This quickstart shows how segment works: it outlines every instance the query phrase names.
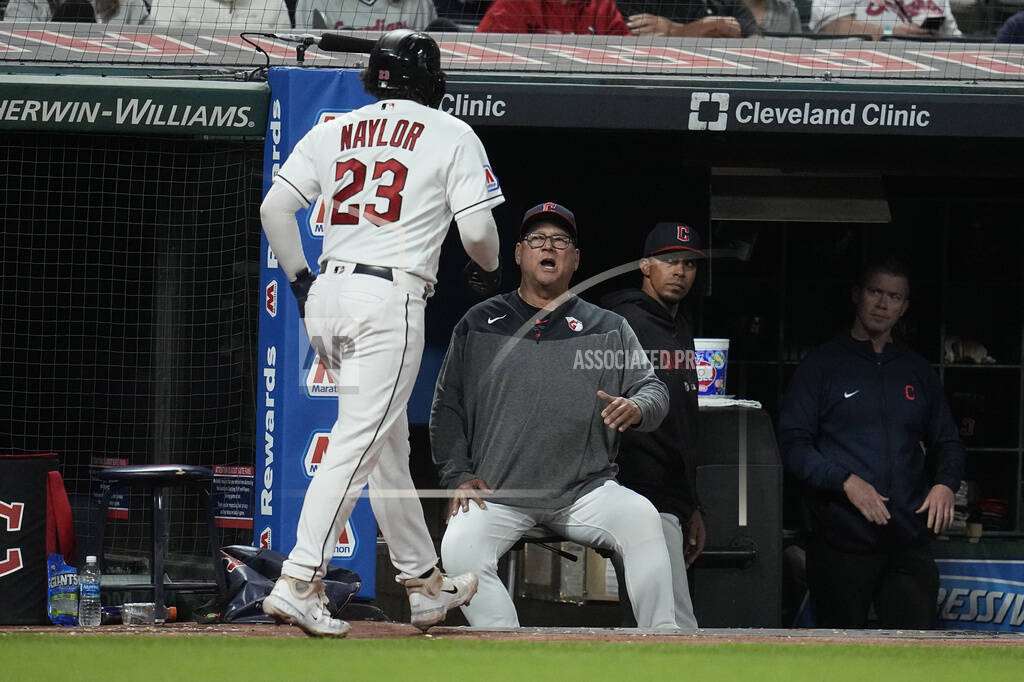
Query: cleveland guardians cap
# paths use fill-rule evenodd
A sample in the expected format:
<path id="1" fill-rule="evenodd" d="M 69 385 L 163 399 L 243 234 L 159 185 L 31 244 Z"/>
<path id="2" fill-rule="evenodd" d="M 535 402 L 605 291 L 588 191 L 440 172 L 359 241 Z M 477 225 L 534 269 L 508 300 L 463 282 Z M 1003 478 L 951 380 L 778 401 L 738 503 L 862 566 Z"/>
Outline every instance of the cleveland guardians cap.
<path id="1" fill-rule="evenodd" d="M 701 249 L 701 241 L 700 234 L 694 229 L 682 222 L 659 222 L 648 234 L 645 241 L 643 256 L 648 257 L 674 251 L 690 251 L 702 257 L 706 254 Z"/>
<path id="2" fill-rule="evenodd" d="M 525 212 L 522 223 L 521 236 L 525 235 L 533 225 L 542 220 L 549 221 L 564 228 L 571 236 L 574 242 L 578 242 L 578 235 L 575 218 L 572 211 L 557 203 L 548 202 L 537 205 Z"/>

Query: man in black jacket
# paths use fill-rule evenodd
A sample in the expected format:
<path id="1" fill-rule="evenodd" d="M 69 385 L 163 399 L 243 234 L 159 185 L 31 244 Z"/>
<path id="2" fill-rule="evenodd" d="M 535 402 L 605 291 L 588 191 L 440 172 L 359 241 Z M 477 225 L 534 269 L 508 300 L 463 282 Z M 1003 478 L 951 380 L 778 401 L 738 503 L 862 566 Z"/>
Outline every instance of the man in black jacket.
<path id="1" fill-rule="evenodd" d="M 694 343 L 691 323 L 681 309 L 681 303 L 694 287 L 699 259 L 704 258 L 699 233 L 681 222 L 661 222 L 648 234 L 639 266 L 643 277 L 642 288 L 613 293 L 603 303 L 627 320 L 650 357 L 658 377 L 669 387 L 670 410 L 658 429 L 645 433 L 631 431 L 624 433 L 618 459 L 620 483 L 648 498 L 659 512 L 672 567 L 676 624 L 682 628 L 697 628 L 690 596 L 686 570 L 704 549 L 705 527 L 695 488 L 696 433 L 698 414 L 698 383 L 694 359 Z M 620 597 L 625 600 L 620 580 Z M 625 607 L 624 614 L 628 620 L 629 609 Z"/>
<path id="2" fill-rule="evenodd" d="M 797 368 L 784 396 L 779 418 L 779 442 L 785 466 L 808 487 L 812 534 L 807 551 L 807 581 L 821 627 L 863 628 L 867 625 L 869 609 L 873 603 L 882 628 L 934 629 L 937 625 L 938 572 L 929 546 L 934 534 L 942 533 L 953 520 L 955 495 L 964 472 L 965 453 L 936 372 L 923 357 L 894 342 L 892 330 L 909 307 L 909 280 L 904 267 L 892 260 L 868 267 L 851 292 L 856 314 L 850 331 L 813 350 Z M 935 477 L 926 476 L 925 453 L 938 461 Z"/>

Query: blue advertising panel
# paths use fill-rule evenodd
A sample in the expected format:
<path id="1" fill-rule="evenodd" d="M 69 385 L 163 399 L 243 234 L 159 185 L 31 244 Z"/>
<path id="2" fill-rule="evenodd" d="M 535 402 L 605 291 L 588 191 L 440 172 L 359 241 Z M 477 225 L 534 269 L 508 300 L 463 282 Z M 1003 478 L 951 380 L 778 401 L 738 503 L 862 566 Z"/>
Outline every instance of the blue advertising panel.
<path id="1" fill-rule="evenodd" d="M 261 308 L 259 314 L 259 385 L 258 389 L 254 545 L 288 553 L 295 544 L 297 522 L 305 492 L 326 448 L 329 432 L 337 416 L 337 390 L 315 352 L 311 349 L 285 274 L 279 267 L 264 234 L 261 244 Z M 265 147 L 263 194 L 269 190 L 273 177 L 300 138 L 316 124 L 374 101 L 363 90 L 356 71 L 283 67 L 270 69 L 268 79 L 272 92 Z M 363 581 L 359 598 L 374 598 L 377 526 L 365 490 L 336 544 L 334 563 L 357 572 Z M 323 233 L 322 199 L 310 208 L 297 213 L 306 260 L 314 265 L 320 253 Z"/>
<path id="2" fill-rule="evenodd" d="M 936 559 L 940 575 L 939 604 L 940 626 L 945 629 L 964 630 L 988 630 L 1014 632 L 1024 632 L 1024 561 L 1005 560 L 949 559 Z"/>

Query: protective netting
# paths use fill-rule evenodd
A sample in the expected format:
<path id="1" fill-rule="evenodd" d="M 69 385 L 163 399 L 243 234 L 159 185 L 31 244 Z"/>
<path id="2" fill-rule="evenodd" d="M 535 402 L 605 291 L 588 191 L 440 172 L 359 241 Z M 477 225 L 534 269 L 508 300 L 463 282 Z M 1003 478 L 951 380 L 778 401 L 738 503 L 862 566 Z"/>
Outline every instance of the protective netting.
<path id="1" fill-rule="evenodd" d="M 0 319 L 0 453 L 57 452 L 73 507 L 80 545 L 93 534 L 99 487 L 90 474 L 102 466 L 134 464 L 252 465 L 253 401 L 258 281 L 259 217 L 262 143 L 8 132 L 0 146 Z M 148 553 L 149 499 L 144 487 L 116 499 L 106 530 L 108 552 Z M 171 551 L 202 556 L 206 548 L 205 518 L 195 492 L 171 496 Z M 224 530 L 226 543 L 250 541 L 251 529 Z"/>
<path id="2" fill-rule="evenodd" d="M 1024 73 L 1024 51 L 1013 43 L 1024 39 L 1023 4 L 975 0 L 619 0 L 488 0 L 476 3 L 453 0 L 299 0 L 292 4 L 268 0 L 247 3 L 210 0 L 66 0 L 53 9 L 47 0 L 10 0 L 0 27 L 0 60 L 21 61 L 176 64 L 252 66 L 303 63 L 308 66 L 359 66 L 366 57 L 322 50 L 316 44 L 325 30 L 376 38 L 381 32 L 404 27 L 429 31 L 441 45 L 445 69 L 471 71 L 701 75 L 1016 80 Z"/>

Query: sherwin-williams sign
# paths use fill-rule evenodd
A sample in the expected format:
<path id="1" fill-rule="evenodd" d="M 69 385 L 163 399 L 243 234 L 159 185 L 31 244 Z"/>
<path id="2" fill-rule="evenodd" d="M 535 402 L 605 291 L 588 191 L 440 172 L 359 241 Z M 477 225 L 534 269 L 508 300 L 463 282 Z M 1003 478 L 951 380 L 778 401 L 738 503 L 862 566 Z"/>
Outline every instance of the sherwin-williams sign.
<path id="1" fill-rule="evenodd" d="M 32 76 L 1 76 L 0 81 L 0 130 L 37 130 L 96 133 L 145 133 L 157 135 L 196 135 L 226 137 L 262 137 L 265 131 L 269 99 L 269 87 L 264 83 L 242 83 L 195 81 L 158 81 L 130 78 L 108 78 L 73 76 L 46 77 Z"/>

